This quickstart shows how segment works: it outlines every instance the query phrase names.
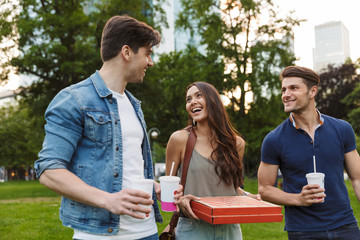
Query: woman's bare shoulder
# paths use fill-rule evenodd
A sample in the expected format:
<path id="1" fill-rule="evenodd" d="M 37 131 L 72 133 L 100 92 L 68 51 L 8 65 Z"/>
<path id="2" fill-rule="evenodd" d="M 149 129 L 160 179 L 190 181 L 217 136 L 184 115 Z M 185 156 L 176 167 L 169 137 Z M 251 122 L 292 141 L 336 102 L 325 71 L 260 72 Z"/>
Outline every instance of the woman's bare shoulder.
<path id="1" fill-rule="evenodd" d="M 239 136 L 236 136 L 236 144 L 237 148 L 244 148 L 246 143 L 244 139 Z"/>
<path id="2" fill-rule="evenodd" d="M 187 141 L 188 138 L 188 134 L 187 130 L 183 129 L 179 129 L 181 130 L 178 130 L 172 133 L 170 137 L 169 142 L 171 141 L 171 142 L 179 144 Z"/>

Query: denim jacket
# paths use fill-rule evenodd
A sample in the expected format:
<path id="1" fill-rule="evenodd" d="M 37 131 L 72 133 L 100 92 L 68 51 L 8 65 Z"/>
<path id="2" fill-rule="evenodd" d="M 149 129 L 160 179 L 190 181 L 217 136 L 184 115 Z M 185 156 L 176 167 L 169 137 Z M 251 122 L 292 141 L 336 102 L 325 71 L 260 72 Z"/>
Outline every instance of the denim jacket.
<path id="1" fill-rule="evenodd" d="M 79 83 L 66 88 L 59 92 L 47 108 L 45 115 L 46 122 L 45 129 L 46 134 L 43 144 L 43 148 L 39 154 L 39 158 L 35 163 L 35 170 L 38 178 L 45 169 L 54 169 L 65 168 L 75 174 L 87 184 L 107 192 L 112 193 L 122 190 L 123 157 L 122 152 L 122 134 L 117 102 L 97 71 L 87 79 Z M 64 225 L 79 230 L 96 234 L 114 235 L 118 233 L 120 216 L 101 208 L 97 208 L 62 197 L 60 212 L 60 218 Z M 142 153 L 144 160 L 144 172 L 145 178 L 153 179 L 153 173 L 150 147 L 148 138 L 144 137 L 142 145 Z M 147 136 L 146 125 L 139 101 L 126 90 L 124 91 L 130 100 L 141 123 L 145 136 Z M 156 222 L 163 222 L 156 200 L 154 206 Z M 154 191 L 152 199 L 156 199 L 156 195 Z"/>

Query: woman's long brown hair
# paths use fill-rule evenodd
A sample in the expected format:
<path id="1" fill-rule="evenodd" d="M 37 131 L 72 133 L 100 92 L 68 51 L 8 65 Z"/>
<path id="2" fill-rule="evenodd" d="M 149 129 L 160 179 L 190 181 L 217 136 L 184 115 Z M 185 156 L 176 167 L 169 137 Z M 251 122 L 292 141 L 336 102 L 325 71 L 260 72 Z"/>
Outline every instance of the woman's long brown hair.
<path id="1" fill-rule="evenodd" d="M 215 160 L 215 172 L 225 183 L 229 185 L 233 183 L 235 188 L 243 185 L 243 166 L 242 159 L 239 155 L 236 144 L 236 136 L 238 135 L 237 131 L 233 128 L 226 111 L 223 105 L 219 94 L 215 87 L 208 83 L 204 82 L 195 82 L 186 87 L 186 93 L 192 86 L 196 86 L 203 95 L 205 97 L 208 115 L 208 123 L 212 133 L 212 138 L 211 145 L 215 141 L 217 145 L 211 155 L 211 159 Z M 189 115 L 189 125 L 193 124 L 193 120 Z"/>

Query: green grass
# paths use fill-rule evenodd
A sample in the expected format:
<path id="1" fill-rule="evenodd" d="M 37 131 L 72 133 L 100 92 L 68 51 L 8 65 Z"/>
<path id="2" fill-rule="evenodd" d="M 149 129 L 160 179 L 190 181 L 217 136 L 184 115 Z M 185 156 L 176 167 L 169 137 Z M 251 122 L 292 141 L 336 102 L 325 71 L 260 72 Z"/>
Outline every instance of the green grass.
<path id="1" fill-rule="evenodd" d="M 73 234 L 72 230 L 63 226 L 62 225 L 59 219 L 59 210 L 61 198 L 55 193 L 42 185 L 37 181 L 9 181 L 11 182 L 0 183 L 0 240 L 20 240 L 51 239 L 56 240 L 71 239 Z"/>
<path id="2" fill-rule="evenodd" d="M 57 240 L 72 239 L 73 231 L 69 228 L 64 227 L 59 219 L 59 215 L 60 197 L 52 197 L 43 200 L 45 201 L 35 201 L 31 202 L 27 200 L 25 201 L 5 203 L 0 203 L 0 240 L 33 240 L 38 239 L 49 240 L 47 239 Z"/>
<path id="3" fill-rule="evenodd" d="M 0 183 L 0 240 L 49 240 L 47 239 L 58 240 L 71 239 L 73 234 L 73 230 L 63 226 L 59 218 L 60 197 L 55 193 L 41 185 L 36 181 L 11 181 L 13 182 Z M 241 224 L 244 240 L 278 240 L 287 239 L 286 232 L 283 231 L 284 227 L 284 221 L 280 223 L 257 223 Z M 345 182 L 349 190 L 349 194 L 351 202 L 356 217 L 360 225 L 360 205 L 356 197 L 349 181 Z M 245 190 L 253 193 L 257 192 L 257 179 L 245 179 Z M 167 212 L 161 212 L 165 223 L 157 225 L 160 233 L 168 223 L 172 214 Z"/>
<path id="4" fill-rule="evenodd" d="M 48 189 L 42 185 L 37 181 L 8 181 L 10 182 L 0 183 L 0 200 L 9 199 L 29 198 L 44 197 L 51 197 L 58 196 L 56 193 Z"/>
<path id="5" fill-rule="evenodd" d="M 241 224 L 241 227 L 243 235 L 243 239 L 246 240 L 259 240 L 263 239 L 270 240 L 277 240 L 288 239 L 287 234 L 284 230 L 284 218 L 282 222 L 266 223 L 253 223 Z M 257 193 L 258 191 L 258 184 L 257 179 L 250 179 L 246 178 L 244 182 L 244 189 L 249 192 L 253 193 Z"/>

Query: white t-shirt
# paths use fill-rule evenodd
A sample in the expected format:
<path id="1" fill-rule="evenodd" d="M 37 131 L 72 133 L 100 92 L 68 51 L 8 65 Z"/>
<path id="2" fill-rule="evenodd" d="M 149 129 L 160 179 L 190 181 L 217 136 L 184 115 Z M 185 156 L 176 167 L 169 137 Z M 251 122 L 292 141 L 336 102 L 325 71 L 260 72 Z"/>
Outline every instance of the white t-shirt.
<path id="1" fill-rule="evenodd" d="M 144 178 L 143 171 L 144 164 L 141 147 L 144 136 L 143 129 L 134 109 L 126 95 L 111 91 L 116 99 L 118 104 L 118 108 L 121 126 L 123 152 L 123 175 L 122 182 L 123 188 L 130 188 L 130 179 L 139 178 Z M 148 218 L 142 219 L 137 219 L 127 215 L 121 215 L 120 218 L 119 234 L 115 236 L 106 236 L 86 233 L 75 229 L 73 238 L 81 239 L 96 240 L 104 239 L 109 240 L 137 239 L 149 236 L 157 233 L 157 226 L 155 221 L 154 210 L 152 206 L 152 210 Z"/>

